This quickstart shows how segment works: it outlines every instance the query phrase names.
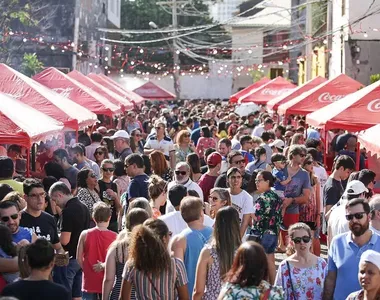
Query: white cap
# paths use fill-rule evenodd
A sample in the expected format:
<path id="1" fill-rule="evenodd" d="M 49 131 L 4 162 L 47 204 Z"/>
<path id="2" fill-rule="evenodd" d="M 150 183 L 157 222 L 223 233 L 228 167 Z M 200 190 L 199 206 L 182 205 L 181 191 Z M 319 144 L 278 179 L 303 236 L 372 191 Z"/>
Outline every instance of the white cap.
<path id="1" fill-rule="evenodd" d="M 353 180 L 349 182 L 348 182 L 344 193 L 343 196 L 352 195 L 358 195 L 368 191 L 368 190 L 362 182 L 358 180 Z"/>
<path id="2" fill-rule="evenodd" d="M 129 139 L 130 137 L 128 133 L 129 132 L 127 132 L 124 130 L 120 130 L 118 131 L 112 136 L 109 138 L 112 140 L 119 138 Z"/>
<path id="3" fill-rule="evenodd" d="M 282 149 L 286 146 L 285 145 L 284 141 L 278 139 L 276 140 L 275 140 L 271 143 L 269 145 L 270 147 L 274 147 Z"/>
<path id="4" fill-rule="evenodd" d="M 380 270 L 380 253 L 377 252 L 373 250 L 366 250 L 361 256 L 360 260 L 359 265 L 363 262 L 369 262 L 373 264 Z"/>
<path id="5" fill-rule="evenodd" d="M 163 108 L 161 111 L 162 114 L 165 114 L 170 113 L 170 109 L 166 108 Z"/>

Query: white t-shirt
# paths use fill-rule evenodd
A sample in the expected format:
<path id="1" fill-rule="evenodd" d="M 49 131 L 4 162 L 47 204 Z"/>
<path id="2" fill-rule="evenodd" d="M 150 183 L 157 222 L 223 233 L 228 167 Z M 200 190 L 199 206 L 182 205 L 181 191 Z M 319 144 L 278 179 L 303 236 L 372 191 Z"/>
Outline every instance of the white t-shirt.
<path id="1" fill-rule="evenodd" d="M 251 195 L 249 194 L 244 190 L 242 190 L 242 192 L 237 195 L 233 195 L 230 193 L 232 205 L 238 211 L 239 215 L 240 223 L 242 220 L 244 215 L 249 214 L 253 214 L 255 213 L 255 209 L 253 203 L 253 199 Z"/>
<path id="2" fill-rule="evenodd" d="M 199 196 L 202 201 L 204 200 L 203 193 L 203 192 L 199 185 L 191 180 L 190 178 L 185 184 L 183 184 L 187 189 L 188 190 L 193 190 L 197 192 Z M 167 203 L 165 211 L 165 213 L 169 213 L 170 212 L 175 211 L 175 209 L 174 207 L 169 200 L 170 199 L 167 199 Z M 172 187 L 178 184 L 174 181 L 171 181 L 168 185 L 168 186 L 167 190 L 169 191 Z"/>
<path id="3" fill-rule="evenodd" d="M 162 151 L 165 154 L 163 155 L 169 156 L 170 151 L 174 151 L 174 145 L 172 141 L 169 137 L 166 136 L 160 141 L 157 140 L 157 135 L 155 134 L 153 134 L 149 136 L 144 146 L 145 149 L 153 149 Z"/>
<path id="4" fill-rule="evenodd" d="M 321 166 L 314 166 L 313 168 L 314 172 L 320 183 L 320 195 L 321 209 L 324 205 L 323 204 L 323 188 L 328 178 L 328 175 L 325 169 Z"/>
<path id="5" fill-rule="evenodd" d="M 339 206 L 335 206 L 333 207 L 329 217 L 328 223 L 330 228 L 331 235 L 334 236 L 339 235 L 337 234 L 345 233 L 350 231 L 348 222 L 346 219 L 346 213 L 345 206 L 347 202 L 347 200 L 340 199 L 342 200 L 339 201 L 341 201 Z"/>
<path id="6" fill-rule="evenodd" d="M 185 229 L 188 227 L 186 222 L 183 219 L 181 215 L 180 211 L 174 211 L 167 214 L 161 216 L 158 218 L 165 222 L 169 229 L 172 233 L 172 237 L 173 236 L 180 233 Z M 214 220 L 209 217 L 210 216 L 204 215 L 204 220 L 203 224 L 204 226 L 213 227 L 214 223 Z"/>
<path id="7" fill-rule="evenodd" d="M 262 134 L 265 130 L 263 125 L 259 125 L 255 127 L 252 134 L 254 136 L 259 137 L 260 137 L 260 139 Z"/>
<path id="8" fill-rule="evenodd" d="M 239 150 L 241 149 L 241 145 L 239 141 L 237 139 L 233 138 L 231 141 L 231 149 L 234 150 Z"/>

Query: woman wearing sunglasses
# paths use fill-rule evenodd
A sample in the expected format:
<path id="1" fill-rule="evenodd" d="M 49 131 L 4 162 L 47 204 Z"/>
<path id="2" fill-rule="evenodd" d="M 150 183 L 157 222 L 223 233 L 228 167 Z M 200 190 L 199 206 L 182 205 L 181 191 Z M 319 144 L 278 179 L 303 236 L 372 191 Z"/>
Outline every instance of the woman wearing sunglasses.
<path id="1" fill-rule="evenodd" d="M 109 155 L 107 147 L 103 146 L 100 146 L 96 148 L 94 153 L 95 161 L 99 166 L 100 166 L 103 160 L 108 159 L 109 159 Z"/>
<path id="2" fill-rule="evenodd" d="M 120 195 L 117 184 L 112 181 L 113 174 L 115 169 L 112 160 L 103 160 L 101 164 L 101 177 L 98 181 L 99 189 L 99 195 L 101 200 L 110 206 L 112 211 L 111 218 L 108 229 L 118 233 L 118 213 L 121 208 L 120 199 Z"/>
<path id="3" fill-rule="evenodd" d="M 313 245 L 312 250 L 315 255 L 320 256 L 320 248 L 319 233 L 321 221 L 320 213 L 321 211 L 320 184 L 318 178 L 314 174 L 314 162 L 312 157 L 309 153 L 305 159 L 303 163 L 303 168 L 308 172 L 310 179 L 311 187 L 311 191 L 308 202 L 304 205 L 300 205 L 299 210 L 300 210 L 299 219 L 300 221 L 305 223 L 311 228 L 312 232 L 313 241 L 312 242 Z"/>
<path id="4" fill-rule="evenodd" d="M 217 213 L 221 208 L 231 206 L 231 197 L 228 190 L 223 188 L 221 188 L 217 187 L 210 190 L 210 194 L 208 198 L 208 204 L 209 210 L 208 212 L 206 208 L 206 213 L 211 216 L 209 217 L 215 218 L 215 217 Z"/>
<path id="5" fill-rule="evenodd" d="M 174 146 L 175 153 L 176 159 L 176 164 L 179 162 L 185 162 L 188 155 L 188 154 L 196 152 L 196 150 L 192 141 L 190 138 L 190 132 L 186 130 L 182 130 L 177 134 L 176 143 Z"/>
<path id="6" fill-rule="evenodd" d="M 130 138 L 130 146 L 133 153 L 137 153 L 144 154 L 144 145 L 143 138 L 142 134 L 141 129 L 137 128 L 133 130 L 132 130 Z"/>
<path id="7" fill-rule="evenodd" d="M 315 300 L 322 299 L 323 290 L 325 278 L 327 274 L 327 264 L 325 260 L 311 253 L 312 241 L 312 232 L 309 226 L 304 223 L 295 223 L 289 227 L 288 231 L 290 239 L 288 251 L 291 255 L 281 263 L 277 271 L 275 283 L 276 286 L 282 286 L 284 293 L 285 299 L 294 300 L 302 300 L 311 299 Z"/>

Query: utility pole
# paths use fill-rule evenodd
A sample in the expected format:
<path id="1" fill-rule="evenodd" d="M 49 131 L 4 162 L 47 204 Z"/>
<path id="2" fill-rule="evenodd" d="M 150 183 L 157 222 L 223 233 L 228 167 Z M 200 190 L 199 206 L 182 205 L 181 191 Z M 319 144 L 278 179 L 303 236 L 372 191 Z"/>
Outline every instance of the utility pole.
<path id="1" fill-rule="evenodd" d="M 172 48 L 173 56 L 173 72 L 174 88 L 177 100 L 181 99 L 180 98 L 180 84 L 179 80 L 180 80 L 179 74 L 179 70 L 178 68 L 180 64 L 179 56 L 176 37 L 177 33 L 176 29 L 178 28 L 177 11 L 177 4 L 176 0 L 172 0 L 172 25 L 174 30 L 173 35 L 174 35 L 173 42 L 173 50 Z"/>
<path id="2" fill-rule="evenodd" d="M 75 2 L 75 20 L 74 24 L 73 41 L 74 45 L 73 46 L 72 67 L 72 70 L 76 70 L 77 60 L 78 45 L 79 39 L 79 25 L 80 9 L 81 9 L 79 0 L 78 0 L 76 1 Z"/>
<path id="3" fill-rule="evenodd" d="M 313 29 L 313 24 L 312 5 L 312 1 L 314 0 L 305 0 L 307 1 L 306 8 L 306 36 L 307 36 L 309 40 L 307 41 L 306 48 L 306 58 L 307 56 L 306 63 L 306 81 L 308 81 L 312 79 L 312 71 L 313 51 L 313 45 L 312 41 Z"/>

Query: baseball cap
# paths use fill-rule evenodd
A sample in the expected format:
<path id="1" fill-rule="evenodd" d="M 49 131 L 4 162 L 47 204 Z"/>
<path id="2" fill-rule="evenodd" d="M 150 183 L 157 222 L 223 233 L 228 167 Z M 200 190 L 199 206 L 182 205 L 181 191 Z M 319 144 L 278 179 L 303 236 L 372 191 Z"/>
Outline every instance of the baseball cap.
<path id="1" fill-rule="evenodd" d="M 162 114 L 165 114 L 170 113 L 170 110 L 167 108 L 163 108 L 161 111 Z"/>
<path id="2" fill-rule="evenodd" d="M 360 264 L 363 262 L 369 262 L 373 264 L 380 270 L 380 253 L 377 252 L 373 250 L 366 250 L 361 256 L 359 264 Z"/>
<path id="3" fill-rule="evenodd" d="M 352 195 L 358 195 L 368 191 L 368 190 L 362 182 L 358 180 L 353 180 L 349 182 L 348 181 L 346 188 L 345 192 L 344 192 L 343 196 Z"/>
<path id="4" fill-rule="evenodd" d="M 112 140 L 119 138 L 129 139 L 130 137 L 128 133 L 124 130 L 118 130 L 114 135 L 109 138 Z"/>
<path id="5" fill-rule="evenodd" d="M 215 152 L 212 152 L 207 158 L 207 165 L 213 167 L 214 167 L 221 163 L 222 161 L 222 157 L 219 153 Z"/>
<path id="6" fill-rule="evenodd" d="M 278 140 L 275 140 L 271 143 L 269 145 L 270 147 L 274 147 L 282 149 L 285 147 L 285 143 L 281 140 L 277 139 Z"/>

